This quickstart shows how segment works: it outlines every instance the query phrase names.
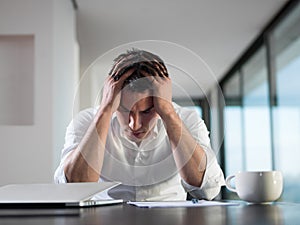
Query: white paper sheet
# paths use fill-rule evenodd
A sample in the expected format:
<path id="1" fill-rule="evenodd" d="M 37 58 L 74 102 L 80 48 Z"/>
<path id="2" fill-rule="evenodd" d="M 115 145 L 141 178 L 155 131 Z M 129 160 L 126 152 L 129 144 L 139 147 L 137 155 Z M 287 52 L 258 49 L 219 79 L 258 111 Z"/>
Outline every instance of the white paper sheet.
<path id="1" fill-rule="evenodd" d="M 239 205 L 238 203 L 234 202 L 227 202 L 213 201 L 199 200 L 198 202 L 188 201 L 169 201 L 149 202 L 134 202 L 130 201 L 126 203 L 132 205 L 139 207 L 148 208 L 160 207 L 162 208 L 173 207 L 198 207 L 217 206 L 222 206 Z"/>

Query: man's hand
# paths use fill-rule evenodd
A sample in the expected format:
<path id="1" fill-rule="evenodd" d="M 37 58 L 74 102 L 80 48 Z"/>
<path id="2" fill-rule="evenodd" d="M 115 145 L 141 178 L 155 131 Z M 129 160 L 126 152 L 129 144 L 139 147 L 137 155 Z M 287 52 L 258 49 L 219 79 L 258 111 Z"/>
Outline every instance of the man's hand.
<path id="1" fill-rule="evenodd" d="M 151 62 L 154 64 L 151 66 L 155 66 L 157 70 L 152 70 L 152 75 L 151 75 L 144 72 L 142 73 L 149 79 L 153 86 L 153 95 L 154 107 L 156 111 L 160 116 L 162 118 L 169 115 L 171 112 L 175 112 L 172 103 L 172 84 L 171 80 L 168 75 L 166 68 L 159 63 L 160 62 Z"/>
<path id="2" fill-rule="evenodd" d="M 105 109 L 109 108 L 113 114 L 118 109 L 120 102 L 121 94 L 121 90 L 123 86 L 124 81 L 131 75 L 134 70 L 133 68 L 125 73 L 118 79 L 116 81 L 114 74 L 112 76 L 108 76 L 105 81 L 104 84 L 102 95 L 101 105 L 101 109 Z M 117 71 L 115 74 L 119 73 Z"/>
<path id="3" fill-rule="evenodd" d="M 152 76 L 153 94 L 153 99 L 154 107 L 156 111 L 160 116 L 163 119 L 166 115 L 167 117 L 170 113 L 174 112 L 174 109 L 172 103 L 172 83 L 170 78 L 165 76 L 164 77 L 158 76 Z"/>

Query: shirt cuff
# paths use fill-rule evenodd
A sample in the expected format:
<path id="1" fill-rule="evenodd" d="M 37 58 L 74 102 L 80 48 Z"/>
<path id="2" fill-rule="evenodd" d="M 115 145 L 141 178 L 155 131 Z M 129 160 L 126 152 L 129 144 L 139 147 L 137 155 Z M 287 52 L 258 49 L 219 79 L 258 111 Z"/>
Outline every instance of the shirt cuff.
<path id="1" fill-rule="evenodd" d="M 184 188 L 186 192 L 187 192 L 193 197 L 201 199 L 205 199 L 210 200 L 214 198 L 219 194 L 221 187 L 221 186 L 225 185 L 225 182 L 223 173 L 220 167 L 212 150 L 207 150 L 206 153 L 207 160 L 207 164 L 204 176 L 200 187 L 197 187 L 189 184 L 183 180 L 181 180 L 182 185 Z"/>
<path id="2" fill-rule="evenodd" d="M 67 183 L 67 180 L 64 172 L 64 168 L 63 165 L 60 165 L 55 172 L 54 177 L 54 182 L 58 184 L 61 183 Z"/>

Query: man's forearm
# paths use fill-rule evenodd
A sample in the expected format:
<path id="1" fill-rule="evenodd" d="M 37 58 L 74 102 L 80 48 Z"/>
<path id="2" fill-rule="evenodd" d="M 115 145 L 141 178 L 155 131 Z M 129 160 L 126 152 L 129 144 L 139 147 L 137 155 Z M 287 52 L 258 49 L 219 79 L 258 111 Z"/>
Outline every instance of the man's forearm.
<path id="1" fill-rule="evenodd" d="M 108 110 L 100 109 L 97 113 L 94 120 L 90 125 L 86 133 L 81 141 L 79 145 L 68 157 L 65 162 L 64 171 L 68 182 L 97 182 L 101 173 L 101 170 L 103 162 L 106 140 L 110 123 L 112 113 Z"/>
<path id="2" fill-rule="evenodd" d="M 189 184 L 195 186 L 200 187 L 202 182 L 205 171 L 206 165 L 206 155 L 204 151 L 200 145 L 196 141 L 192 136 L 183 123 L 179 116 L 178 116 L 175 111 L 162 118 L 163 119 L 172 148 L 176 164 L 180 172 L 181 177 Z"/>

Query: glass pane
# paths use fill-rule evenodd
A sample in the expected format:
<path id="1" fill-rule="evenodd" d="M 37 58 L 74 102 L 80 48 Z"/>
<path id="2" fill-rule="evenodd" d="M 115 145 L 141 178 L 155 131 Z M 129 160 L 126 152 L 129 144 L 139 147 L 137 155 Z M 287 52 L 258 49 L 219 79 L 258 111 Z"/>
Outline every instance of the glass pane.
<path id="1" fill-rule="evenodd" d="M 243 109 L 245 140 L 245 170 L 268 170 L 272 169 L 271 144 L 270 119 L 270 114 L 268 84 L 266 62 L 266 49 L 263 47 L 247 62 L 243 68 L 243 82 L 244 86 L 243 93 Z"/>
<path id="2" fill-rule="evenodd" d="M 243 164 L 243 152 L 242 117 L 241 93 L 240 82 L 240 73 L 236 73 L 223 85 L 224 94 L 226 105 L 224 108 L 224 136 L 225 158 L 225 175 L 227 176 L 238 172 L 244 169 Z"/>
<path id="3" fill-rule="evenodd" d="M 274 142 L 276 162 L 276 169 L 281 170 L 284 176 L 284 190 L 282 198 L 286 201 L 300 202 L 300 166 L 299 162 L 300 156 L 300 77 L 299 73 L 300 69 L 300 28 L 299 24 L 300 18 L 300 4 L 294 10 L 274 31 L 272 35 L 272 44 L 275 53 L 274 60 L 275 66 L 276 96 L 274 96 L 276 104 L 272 107 L 274 134 Z"/>
<path id="4" fill-rule="evenodd" d="M 224 138 L 225 138 L 224 142 L 225 146 L 225 166 L 226 176 L 234 174 L 240 171 L 244 170 L 243 159 L 243 154 L 242 131 L 242 110 L 241 106 L 226 106 L 224 114 L 225 132 Z"/>
<path id="5" fill-rule="evenodd" d="M 225 153 L 224 151 L 225 171 L 225 176 L 233 175 L 240 171 L 244 170 L 244 160 L 243 141 L 242 118 L 241 86 L 241 76 L 239 72 L 237 72 L 226 81 L 223 86 L 223 92 L 225 99 L 224 114 L 224 145 Z M 227 191 L 223 192 L 225 198 L 230 199 L 238 199 L 236 194 L 225 189 Z"/>
<path id="6" fill-rule="evenodd" d="M 240 77 L 239 73 L 235 73 L 226 83 L 223 87 L 225 99 L 226 105 L 240 105 L 241 107 L 241 90 L 240 85 L 241 87 Z"/>

